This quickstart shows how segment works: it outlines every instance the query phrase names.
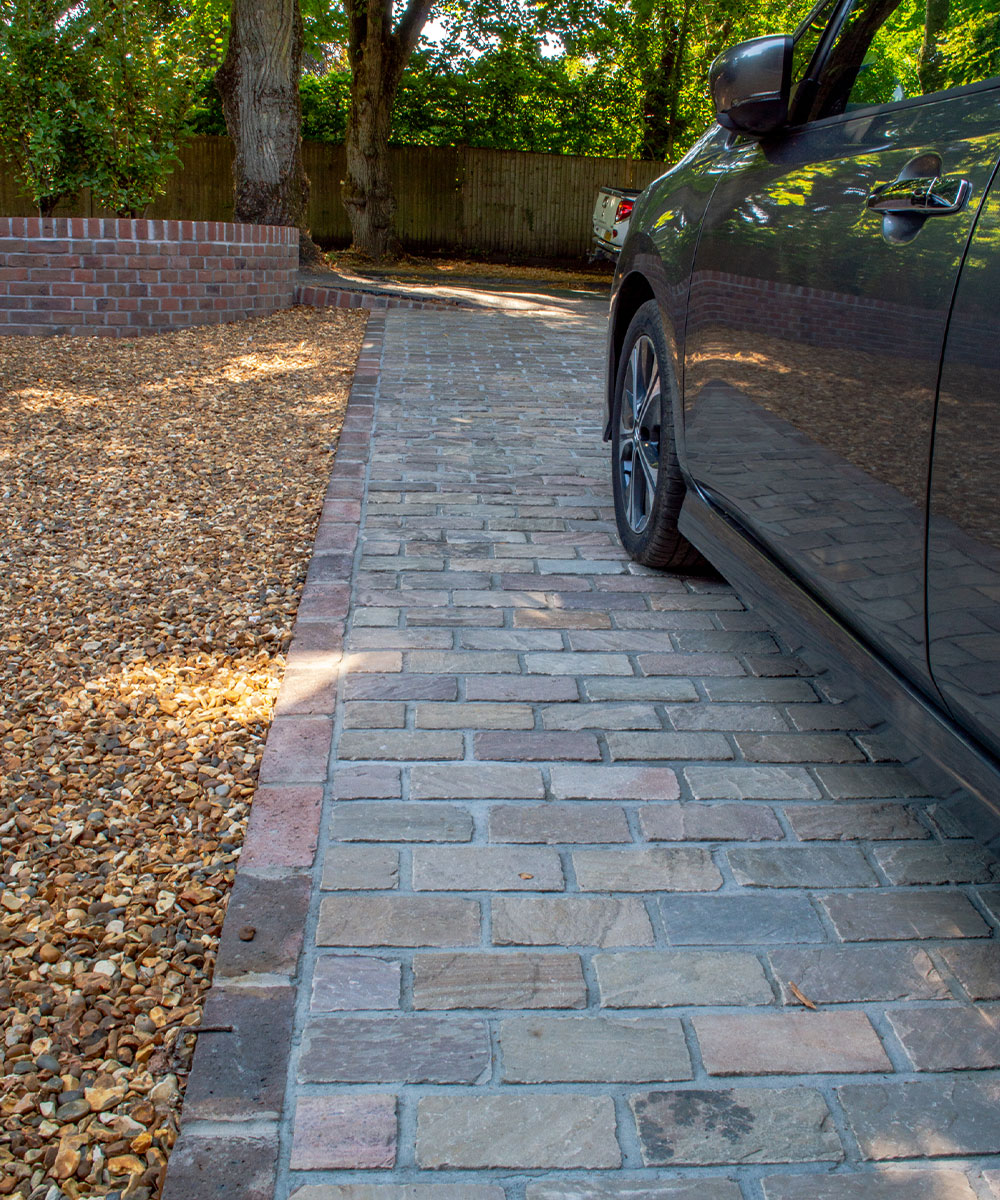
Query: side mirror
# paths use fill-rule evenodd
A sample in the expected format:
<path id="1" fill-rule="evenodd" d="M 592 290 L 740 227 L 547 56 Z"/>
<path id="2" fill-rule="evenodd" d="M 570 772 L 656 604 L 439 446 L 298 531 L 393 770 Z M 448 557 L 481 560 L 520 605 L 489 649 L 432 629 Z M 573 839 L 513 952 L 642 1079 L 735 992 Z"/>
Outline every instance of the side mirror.
<path id="1" fill-rule="evenodd" d="M 739 44 L 725 51 L 714 60 L 710 69 L 710 86 L 719 124 L 729 130 L 759 135 L 773 132 L 787 122 L 790 96 L 793 40 L 789 35 L 756 38 Z"/>

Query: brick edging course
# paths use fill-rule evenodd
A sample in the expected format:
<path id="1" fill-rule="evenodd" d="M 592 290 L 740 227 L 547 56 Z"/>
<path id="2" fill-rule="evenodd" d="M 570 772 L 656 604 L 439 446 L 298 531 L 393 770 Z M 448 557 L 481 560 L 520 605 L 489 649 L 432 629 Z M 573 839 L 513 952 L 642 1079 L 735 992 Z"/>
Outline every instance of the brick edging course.
<path id="1" fill-rule="evenodd" d="M 298 264 L 298 232 L 296 228 L 207 221 L 0 217 L 0 334 L 136 336 L 199 324 L 230 321 L 291 306 Z"/>
<path id="2" fill-rule="evenodd" d="M 478 307 L 465 301 L 457 299 L 434 299 L 409 297 L 404 295 L 339 288 L 327 288 L 310 285 L 301 285 L 296 288 L 294 303 L 314 307 L 361 308 L 373 311 L 402 308 L 422 310 L 427 309 L 435 310 L 461 308 L 466 309 Z"/>
<path id="3" fill-rule="evenodd" d="M 277 1177 L 278 1133 L 291 1049 L 297 975 L 309 902 L 311 872 L 319 838 L 322 801 L 332 737 L 337 674 L 348 610 L 348 579 L 359 530 L 361 484 L 370 448 L 370 430 L 385 324 L 384 314 L 373 312 L 368 321 L 288 655 L 288 663 L 265 748 L 238 870 L 225 917 L 212 986 L 206 998 L 200 1034 L 186 1088 L 180 1135 L 170 1158 L 161 1200 L 230 1200 L 273 1200 Z M 306 647 L 309 669 L 296 668 L 296 650 Z M 325 649 L 318 657 L 313 647 L 317 634 Z"/>

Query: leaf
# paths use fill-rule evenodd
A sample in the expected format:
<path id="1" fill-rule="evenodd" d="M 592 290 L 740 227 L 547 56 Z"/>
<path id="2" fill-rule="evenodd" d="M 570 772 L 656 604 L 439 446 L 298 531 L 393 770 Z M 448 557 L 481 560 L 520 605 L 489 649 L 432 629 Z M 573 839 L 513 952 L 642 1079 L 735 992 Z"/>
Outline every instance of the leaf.
<path id="1" fill-rule="evenodd" d="M 519 878 L 523 880 L 530 880 L 534 878 L 533 874 L 525 873 L 520 873 Z"/>
<path id="2" fill-rule="evenodd" d="M 788 981 L 788 989 L 797 1000 L 808 1009 L 816 1011 L 818 1006 L 804 995 L 794 982 Z"/>

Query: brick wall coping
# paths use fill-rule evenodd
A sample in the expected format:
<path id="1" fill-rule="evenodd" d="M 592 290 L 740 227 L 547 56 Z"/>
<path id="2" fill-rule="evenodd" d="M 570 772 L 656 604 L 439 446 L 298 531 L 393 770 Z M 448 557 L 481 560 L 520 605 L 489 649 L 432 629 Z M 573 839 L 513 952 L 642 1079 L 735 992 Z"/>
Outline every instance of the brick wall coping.
<path id="1" fill-rule="evenodd" d="M 215 221 L 64 217 L 0 217 L 0 239 L 13 238 L 48 239 L 52 238 L 91 239 L 186 241 L 194 240 L 244 244 L 298 245 L 298 230 L 294 227 L 261 225 Z"/>

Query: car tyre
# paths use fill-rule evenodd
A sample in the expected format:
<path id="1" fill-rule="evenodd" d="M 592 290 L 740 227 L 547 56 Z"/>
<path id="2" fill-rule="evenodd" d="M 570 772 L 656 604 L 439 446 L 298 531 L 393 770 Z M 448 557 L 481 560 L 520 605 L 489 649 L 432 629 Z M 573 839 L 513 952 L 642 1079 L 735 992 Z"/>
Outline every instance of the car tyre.
<path id="1" fill-rule="evenodd" d="M 673 413 L 676 387 L 656 302 L 650 299 L 637 310 L 626 332 L 617 374 L 612 410 L 612 476 L 616 521 L 622 545 L 633 560 L 650 567 L 677 571 L 704 567 L 704 559 L 679 531 L 677 524 L 686 489 L 677 459 Z"/>

